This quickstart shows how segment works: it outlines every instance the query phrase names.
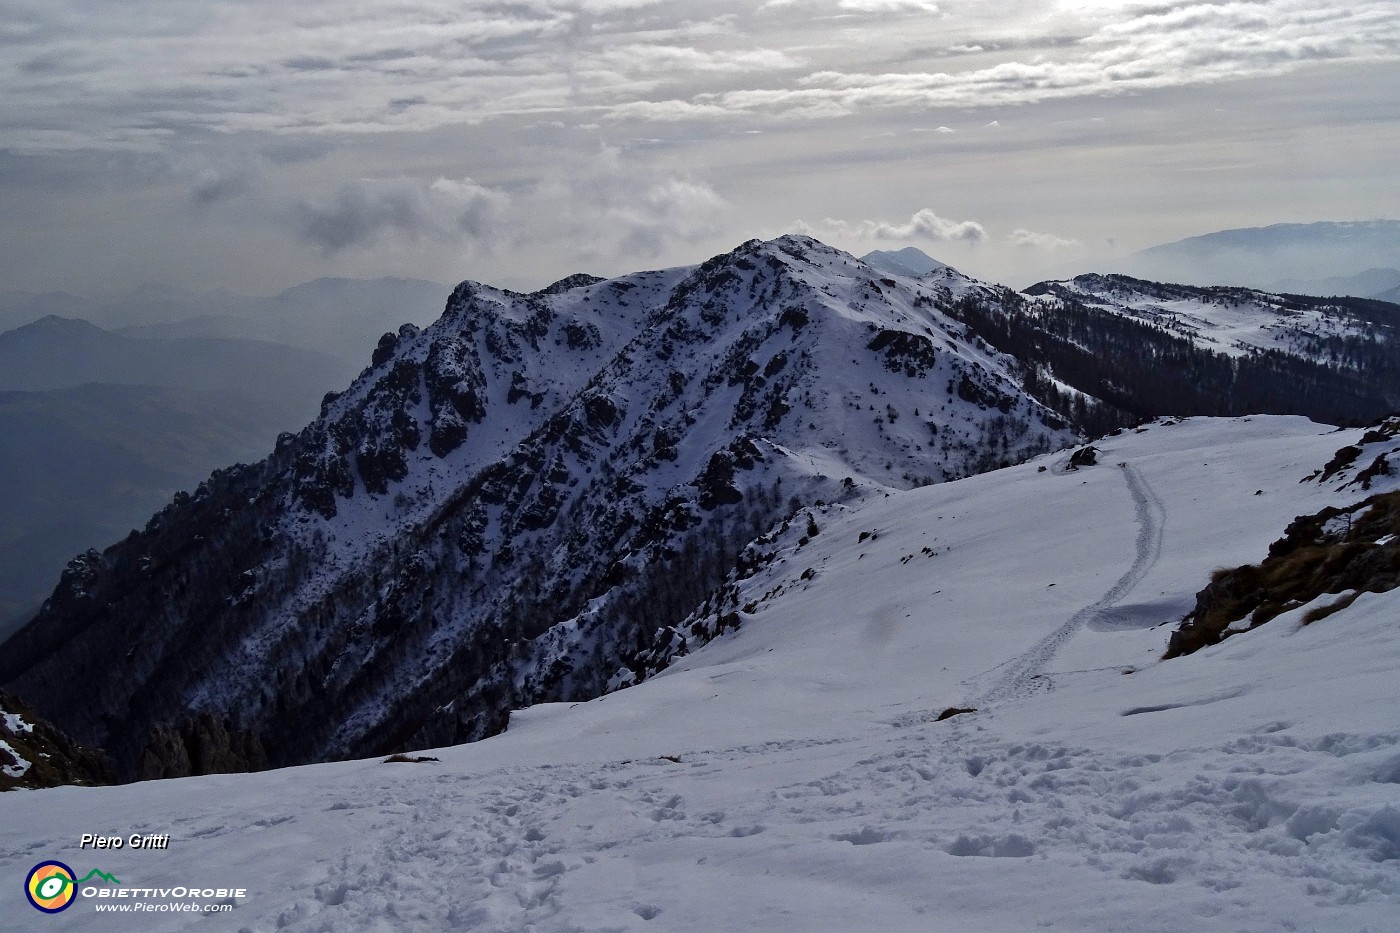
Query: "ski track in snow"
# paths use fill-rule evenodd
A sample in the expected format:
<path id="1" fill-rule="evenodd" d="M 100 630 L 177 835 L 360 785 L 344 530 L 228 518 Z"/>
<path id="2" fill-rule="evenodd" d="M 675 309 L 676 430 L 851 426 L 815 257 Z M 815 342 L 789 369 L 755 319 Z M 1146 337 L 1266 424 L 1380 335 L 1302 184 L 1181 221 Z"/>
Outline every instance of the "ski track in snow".
<path id="1" fill-rule="evenodd" d="M 1092 621 L 1101 619 L 1136 587 L 1156 563 L 1160 554 L 1165 515 L 1164 506 L 1140 471 L 1133 464 L 1123 463 L 1119 467 L 1133 501 L 1138 529 L 1133 564 L 1099 600 L 1075 612 L 1069 620 L 1009 663 L 1006 670 L 995 683 L 972 700 L 972 705 L 980 708 L 997 703 L 1026 698 L 1054 688 L 1044 669 L 1068 641 Z"/>

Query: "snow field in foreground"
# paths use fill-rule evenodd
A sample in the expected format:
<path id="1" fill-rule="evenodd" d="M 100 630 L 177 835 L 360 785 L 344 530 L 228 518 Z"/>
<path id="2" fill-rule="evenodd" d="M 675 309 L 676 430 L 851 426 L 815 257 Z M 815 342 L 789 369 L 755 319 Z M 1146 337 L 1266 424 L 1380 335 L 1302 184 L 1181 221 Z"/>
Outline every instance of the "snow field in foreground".
<path id="1" fill-rule="evenodd" d="M 742 585 L 745 624 L 645 684 L 587 704 L 542 706 L 513 716 L 510 733 L 483 743 L 429 752 L 442 761 L 397 765 L 369 761 L 107 788 L 14 793 L 0 799 L 0 929 L 56 928 L 21 900 L 24 873 L 44 857 L 111 872 L 129 885 L 188 883 L 246 885 L 250 896 L 227 915 L 146 914 L 130 925 L 80 902 L 58 919 L 66 929 L 375 931 L 386 930 L 1259 930 L 1392 930 L 1400 913 L 1400 712 L 1395 701 L 1400 592 L 1362 595 L 1351 607 L 1304 629 L 1301 606 L 1260 628 L 1190 657 L 1160 663 L 1168 632 L 1216 567 L 1258 560 L 1293 516 L 1362 497 L 1298 481 L 1358 437 L 1290 417 L 1169 424 L 1100 441 L 1100 466 L 1065 473 L 1066 455 L 817 516 L 821 534 Z M 78 852 L 80 833 L 171 832 L 167 852 Z M 936 723 L 943 708 L 967 704 L 980 711 Z"/>

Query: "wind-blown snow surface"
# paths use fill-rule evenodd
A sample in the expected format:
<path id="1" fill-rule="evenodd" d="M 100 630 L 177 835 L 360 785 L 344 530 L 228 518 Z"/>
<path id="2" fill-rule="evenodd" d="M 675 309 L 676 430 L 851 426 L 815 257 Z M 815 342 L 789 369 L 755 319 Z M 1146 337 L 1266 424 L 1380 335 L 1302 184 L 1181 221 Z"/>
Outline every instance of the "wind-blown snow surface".
<path id="1" fill-rule="evenodd" d="M 406 765 L 366 761 L 119 787 L 23 792 L 0 796 L 0 924 L 39 925 L 19 891 L 25 872 L 44 857 L 114 873 L 125 885 L 230 884 L 250 889 L 233 912 L 205 917 L 150 913 L 123 925 L 81 901 L 61 918 L 65 930 L 910 930 L 1391 930 L 1400 911 L 1400 706 L 1393 701 L 1400 660 L 1400 592 L 1362 595 L 1351 607 L 1303 629 L 1299 609 L 1196 655 L 1161 663 L 1168 624 L 1180 618 L 1213 568 L 1260 559 L 1291 517 L 1360 496 L 1301 480 L 1359 437 L 1295 417 L 1169 422 L 1100 442 L 1100 465 L 1069 473 L 1064 454 L 953 483 L 900 492 L 863 507 L 817 514 L 820 533 L 741 585 L 745 623 L 644 684 L 586 704 L 541 706 L 515 716 L 505 736 L 432 753 L 442 761 Z M 169 851 L 79 852 L 80 833 L 170 832 Z M 936 723 L 945 707 L 970 705 L 980 711 Z"/>

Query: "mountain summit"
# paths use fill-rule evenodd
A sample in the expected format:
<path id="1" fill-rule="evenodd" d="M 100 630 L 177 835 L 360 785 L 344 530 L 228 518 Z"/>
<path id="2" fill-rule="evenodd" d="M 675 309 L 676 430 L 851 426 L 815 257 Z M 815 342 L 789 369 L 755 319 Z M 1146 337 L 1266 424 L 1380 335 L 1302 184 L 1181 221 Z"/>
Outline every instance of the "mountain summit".
<path id="1" fill-rule="evenodd" d="M 951 268 L 946 264 L 934 259 L 915 247 L 908 247 L 895 251 L 873 251 L 861 257 L 861 261 L 878 270 L 917 277 L 925 276 L 931 273 Z"/>
<path id="2" fill-rule="evenodd" d="M 655 657 L 686 652 L 673 631 L 742 562 L 748 542 L 811 504 L 875 496 L 1013 463 L 1074 440 L 1064 420 L 1024 392 L 1016 361 L 993 350 L 947 312 L 970 295 L 992 303 L 1004 292 L 948 270 L 928 282 L 885 277 L 859 260 L 807 237 L 750 242 L 700 265 L 599 280 L 581 275 L 528 295 L 465 282 L 454 291 L 440 320 L 424 331 L 409 324 L 380 341 L 371 367 L 300 433 L 283 436 L 267 461 L 219 472 L 113 549 L 76 558 L 38 617 L 6 645 L 0 677 L 79 741 L 108 748 L 127 777 L 177 774 L 197 744 L 247 749 L 250 763 L 289 764 L 480 738 L 503 728 L 508 711 L 541 701 L 583 699 L 646 676 Z M 721 628 L 741 623 L 739 606 L 713 604 Z"/>

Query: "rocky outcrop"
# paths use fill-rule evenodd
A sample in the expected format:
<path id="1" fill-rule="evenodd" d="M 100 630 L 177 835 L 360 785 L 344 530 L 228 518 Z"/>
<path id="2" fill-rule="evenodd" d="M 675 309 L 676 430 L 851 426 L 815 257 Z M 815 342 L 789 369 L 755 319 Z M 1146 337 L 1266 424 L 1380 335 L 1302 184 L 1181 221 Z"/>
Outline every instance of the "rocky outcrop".
<path id="1" fill-rule="evenodd" d="M 175 728 L 163 723 L 155 726 L 141 758 L 137 777 L 140 781 L 219 773 L 248 772 L 262 770 L 268 766 L 267 757 L 257 736 L 250 731 L 231 728 L 228 721 L 206 712 L 189 718 Z"/>
<path id="2" fill-rule="evenodd" d="M 0 791 L 26 788 L 30 789 L 74 784 L 95 785 L 116 783 L 116 775 L 112 763 L 102 751 L 82 746 L 35 714 L 22 700 L 12 694 L 0 690 Z"/>

